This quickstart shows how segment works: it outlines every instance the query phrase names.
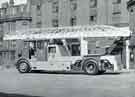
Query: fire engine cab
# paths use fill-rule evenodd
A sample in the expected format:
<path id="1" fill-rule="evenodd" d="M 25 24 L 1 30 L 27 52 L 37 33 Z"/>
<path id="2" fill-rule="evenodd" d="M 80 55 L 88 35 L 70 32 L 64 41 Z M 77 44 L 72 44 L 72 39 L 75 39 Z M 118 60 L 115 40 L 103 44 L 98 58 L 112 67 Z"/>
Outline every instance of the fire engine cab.
<path id="1" fill-rule="evenodd" d="M 122 60 L 128 60 L 121 57 L 124 56 L 128 56 L 128 54 L 124 53 L 123 53 L 125 48 L 125 52 L 127 52 L 128 40 L 130 36 L 130 32 L 122 31 L 121 29 L 109 26 L 102 26 L 94 25 L 96 26 L 92 26 L 70 27 L 50 28 L 42 29 L 38 29 L 26 30 L 18 34 L 12 35 L 7 35 L 6 34 L 5 39 L 14 40 L 18 41 L 17 42 L 16 54 L 17 58 L 15 63 L 16 67 L 20 73 L 27 73 L 32 71 L 33 70 L 42 70 L 50 72 L 51 71 L 55 71 L 55 72 L 59 71 L 68 72 L 75 71 L 84 72 L 91 75 L 101 74 L 109 70 L 114 71 L 114 72 L 120 70 L 123 65 L 123 64 L 127 64 L 127 62 L 122 62 Z M 42 48 L 38 48 L 39 43 L 40 44 Z"/>

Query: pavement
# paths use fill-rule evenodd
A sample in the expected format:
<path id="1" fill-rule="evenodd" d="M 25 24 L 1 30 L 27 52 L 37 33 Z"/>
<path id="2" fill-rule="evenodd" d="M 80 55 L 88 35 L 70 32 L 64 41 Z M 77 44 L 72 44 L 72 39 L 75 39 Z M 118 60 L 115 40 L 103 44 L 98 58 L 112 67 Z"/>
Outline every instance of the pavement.
<path id="1" fill-rule="evenodd" d="M 125 70 L 122 71 L 124 72 L 118 73 L 106 73 L 102 75 L 93 76 L 82 74 L 71 74 L 73 73 L 65 74 L 59 74 L 40 72 L 36 72 L 25 74 L 19 74 L 17 70 L 12 68 L 13 69 L 0 69 L 0 97 L 135 97 L 135 91 L 134 93 L 135 87 L 135 74 L 134 70 L 129 71 Z"/>

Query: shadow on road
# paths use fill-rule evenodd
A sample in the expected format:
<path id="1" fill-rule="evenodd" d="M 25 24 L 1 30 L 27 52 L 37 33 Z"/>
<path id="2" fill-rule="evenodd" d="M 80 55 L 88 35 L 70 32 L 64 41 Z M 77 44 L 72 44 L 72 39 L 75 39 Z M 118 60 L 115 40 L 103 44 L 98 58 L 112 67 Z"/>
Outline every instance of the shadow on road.
<path id="1" fill-rule="evenodd" d="M 40 97 L 38 96 L 30 96 L 26 95 L 14 94 L 2 93 L 0 93 L 0 97 Z"/>
<path id="2" fill-rule="evenodd" d="M 89 75 L 84 72 L 59 72 L 51 71 L 53 72 L 49 71 L 39 71 L 35 70 L 37 71 L 32 71 L 31 74 L 54 74 L 67 75 Z M 119 75 L 123 73 L 118 72 L 116 73 L 112 72 L 107 72 L 103 74 L 97 74 L 100 75 Z"/>
<path id="3" fill-rule="evenodd" d="M 118 72 L 116 73 L 110 72 L 107 73 L 101 74 L 103 75 L 119 75 L 123 73 Z"/>

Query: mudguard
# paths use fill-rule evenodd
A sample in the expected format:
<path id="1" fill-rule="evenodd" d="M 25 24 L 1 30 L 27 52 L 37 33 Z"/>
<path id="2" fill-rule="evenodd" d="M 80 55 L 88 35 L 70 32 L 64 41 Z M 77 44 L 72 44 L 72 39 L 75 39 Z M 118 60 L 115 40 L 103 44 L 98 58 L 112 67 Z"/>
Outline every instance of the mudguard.
<path id="1" fill-rule="evenodd" d="M 104 55 L 106 56 L 102 56 L 101 55 L 100 60 L 105 60 L 109 61 L 109 63 L 113 65 L 113 70 L 114 72 L 119 70 L 118 67 L 118 65 L 116 57 L 112 55 Z"/>

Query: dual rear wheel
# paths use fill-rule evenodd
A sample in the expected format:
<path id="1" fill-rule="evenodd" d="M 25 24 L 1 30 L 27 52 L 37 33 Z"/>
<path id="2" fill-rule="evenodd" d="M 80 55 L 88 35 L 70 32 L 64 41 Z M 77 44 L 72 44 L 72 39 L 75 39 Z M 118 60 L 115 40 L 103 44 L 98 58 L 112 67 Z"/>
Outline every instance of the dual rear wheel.
<path id="1" fill-rule="evenodd" d="M 86 60 L 85 60 L 83 64 L 83 68 L 86 73 L 91 75 L 95 75 L 98 74 L 98 68 L 97 63 L 93 60 L 88 60 L 90 59 Z"/>
<path id="2" fill-rule="evenodd" d="M 88 59 L 84 61 L 83 66 L 84 71 L 88 74 L 91 75 L 103 74 L 105 71 L 99 70 L 98 62 L 96 60 Z"/>

